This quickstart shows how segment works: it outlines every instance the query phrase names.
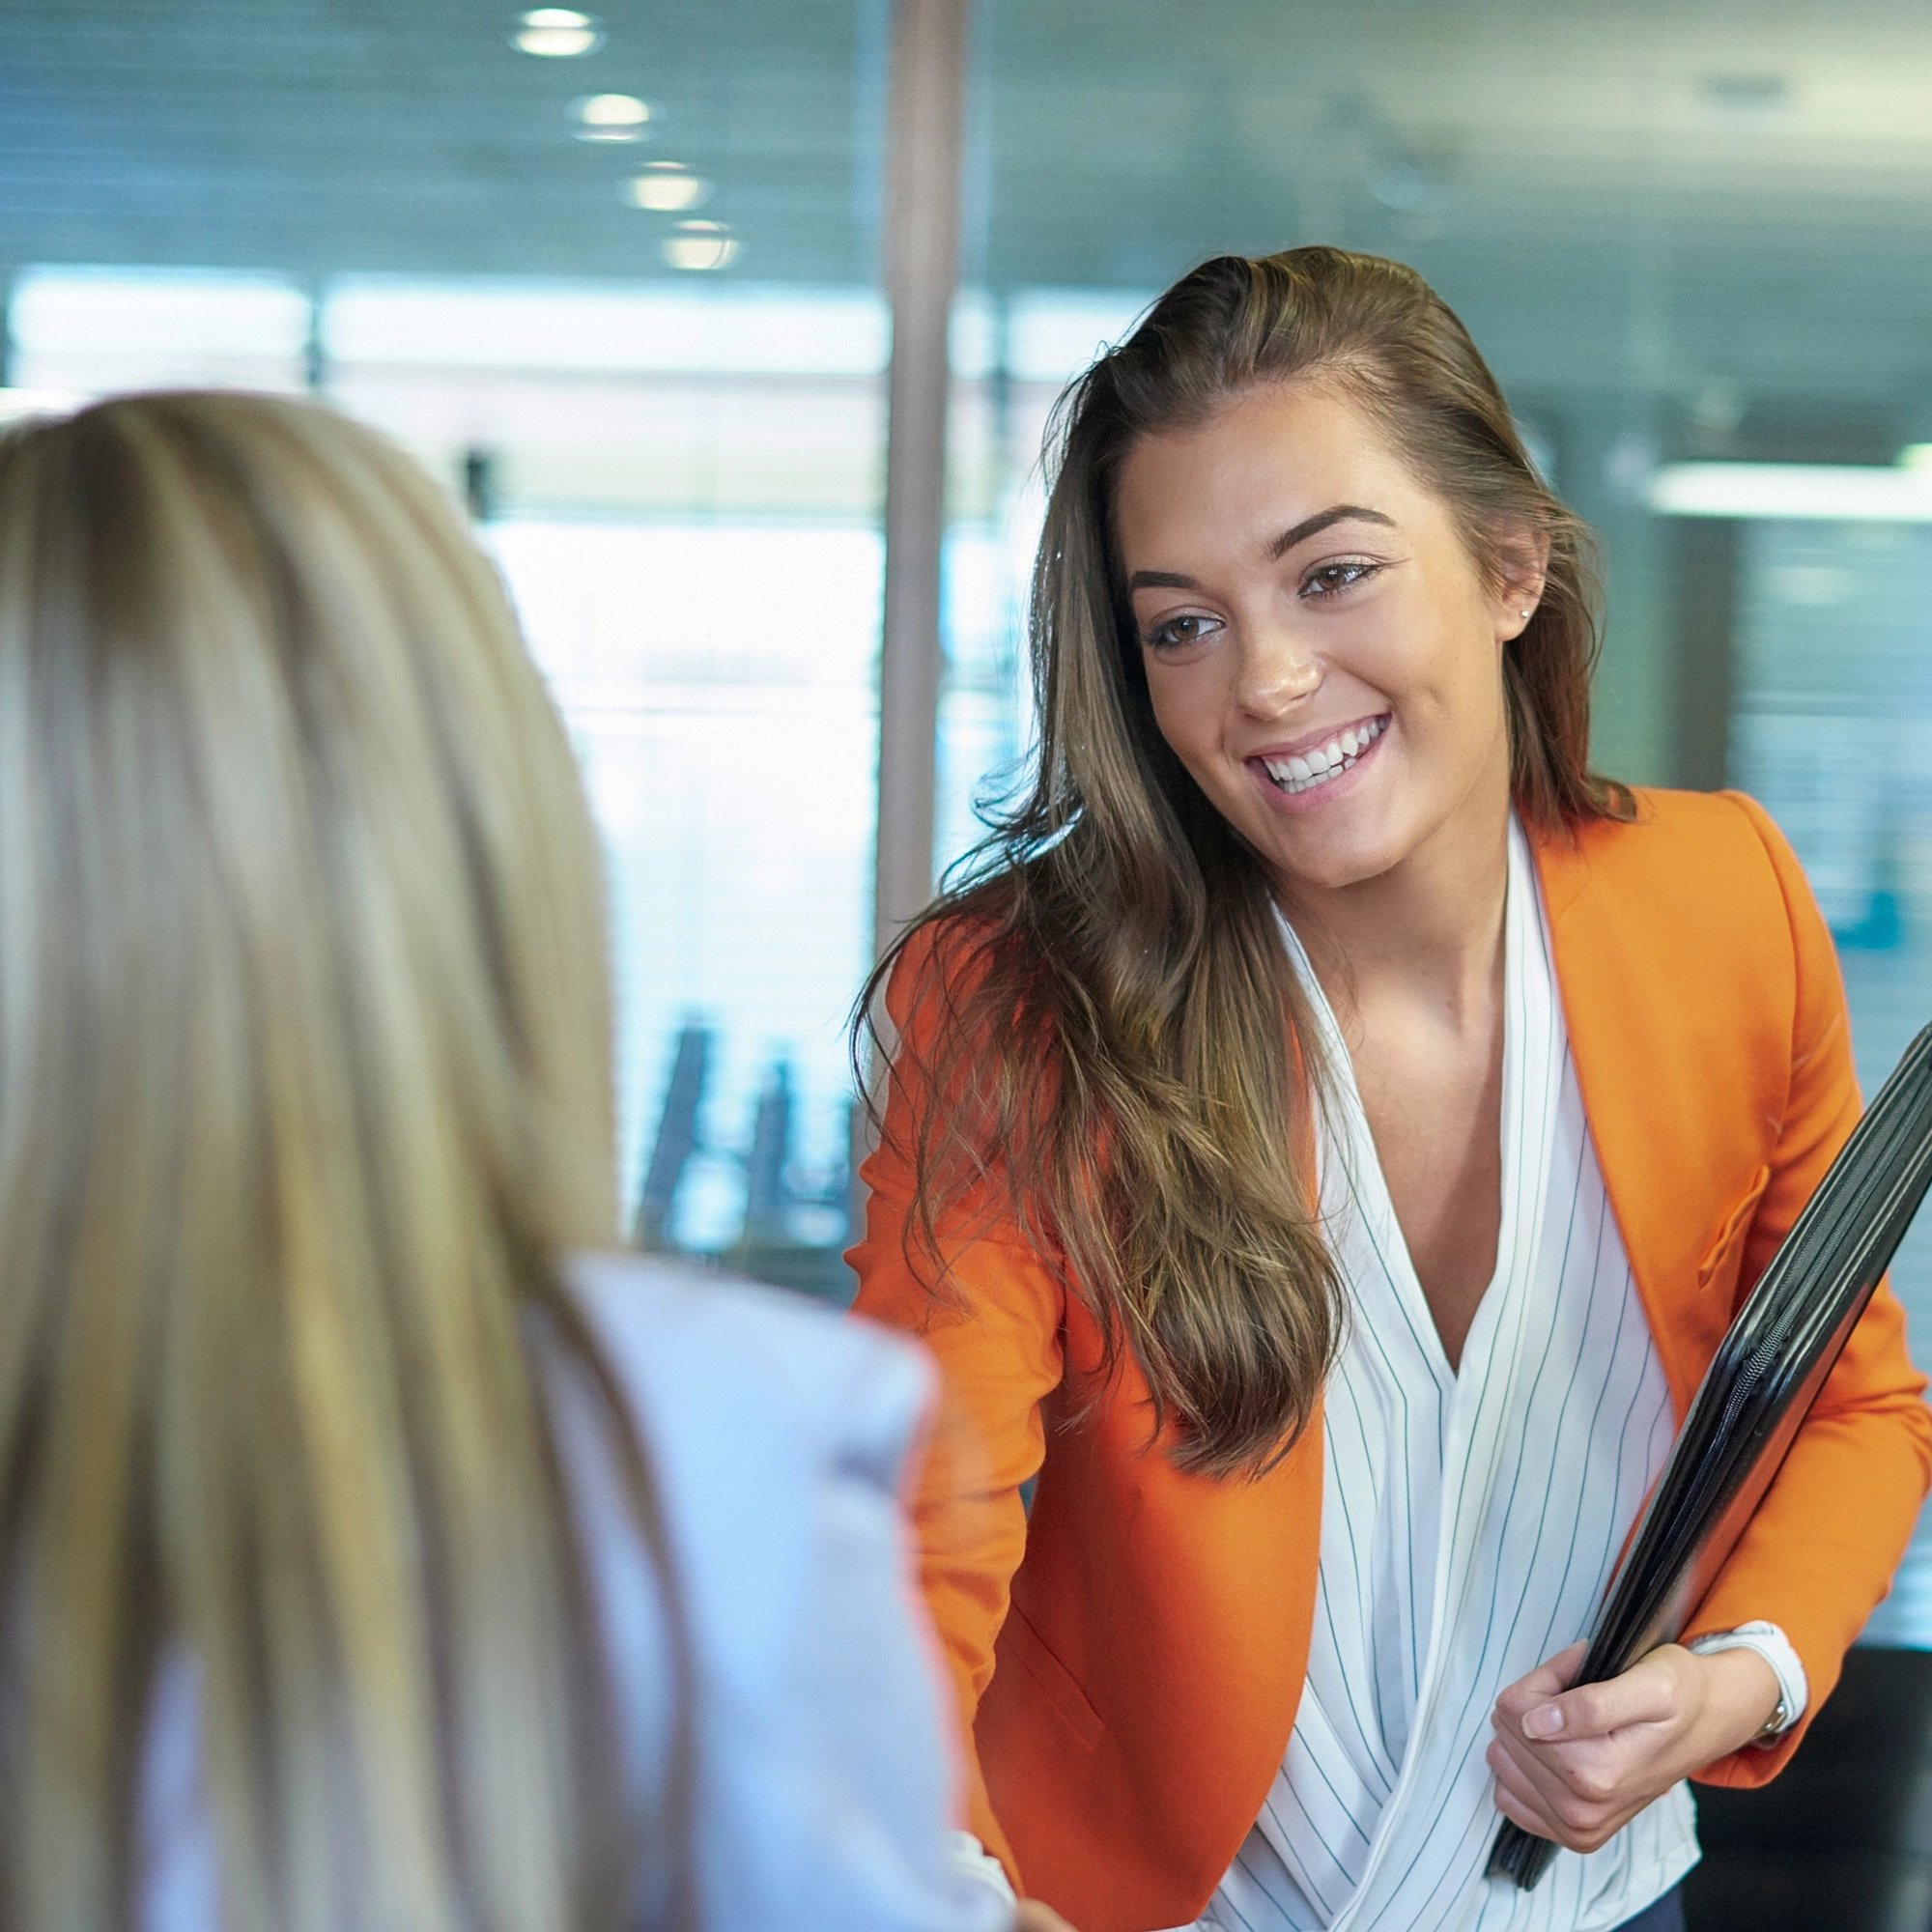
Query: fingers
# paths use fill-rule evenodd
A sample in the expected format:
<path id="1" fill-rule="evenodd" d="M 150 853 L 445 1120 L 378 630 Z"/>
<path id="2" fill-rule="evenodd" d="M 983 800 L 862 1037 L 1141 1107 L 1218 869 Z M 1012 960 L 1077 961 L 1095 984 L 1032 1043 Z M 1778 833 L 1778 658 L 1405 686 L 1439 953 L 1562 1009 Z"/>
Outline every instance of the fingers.
<path id="1" fill-rule="evenodd" d="M 1491 1746 L 1488 1760 L 1494 1775 L 1494 1803 L 1502 1814 L 1536 1835 L 1556 1839 L 1561 1829 L 1519 1768 L 1512 1763 L 1497 1746 Z"/>
<path id="2" fill-rule="evenodd" d="M 1502 1814 L 1534 1833 L 1582 1853 L 1599 1849 L 1644 1805 L 1614 1786 L 1600 1796 L 1586 1797 L 1557 1778 L 1537 1776 L 1543 1766 L 1525 1766 L 1511 1757 L 1501 1738 L 1491 1746 L 1487 1758 L 1495 1777 L 1495 1804 Z"/>
<path id="3" fill-rule="evenodd" d="M 1577 1665 L 1574 1652 L 1562 1653 L 1513 1686 L 1497 1701 L 1488 1760 L 1496 1778 L 1498 1807 L 1526 1828 L 1578 1851 L 1594 1850 L 1701 1759 L 1689 1736 L 1699 1703 L 1696 1674 L 1701 1662 L 1676 1646 L 1663 1646 L 1610 1682 L 1562 1690 Z"/>
<path id="4" fill-rule="evenodd" d="M 1519 1715 L 1566 1691 L 1574 1681 L 1585 1653 L 1585 1645 L 1579 1641 L 1555 1655 L 1501 1692 L 1498 1698 L 1498 1709 L 1506 1708 Z"/>
<path id="5" fill-rule="evenodd" d="M 1584 1646 L 1579 1642 L 1557 1654 L 1500 1692 L 1495 1705 L 1495 1719 L 1499 1730 L 1506 1724 L 1519 1729 L 1528 1713 L 1548 1703 L 1569 1689 L 1584 1655 Z"/>
<path id="6" fill-rule="evenodd" d="M 1522 1737 L 1537 1743 L 1600 1738 L 1632 1724 L 1666 1722 L 1680 1710 L 1682 1690 L 1672 1649 L 1655 1651 L 1615 1679 L 1569 1690 L 1545 1689 L 1561 1659 L 1553 1660 L 1499 1696 L 1495 1713 L 1498 1730 L 1513 1723 Z"/>
<path id="7" fill-rule="evenodd" d="M 1675 1709 L 1671 1687 L 1660 1674 L 1639 1669 L 1606 1683 L 1583 1687 L 1531 1707 L 1520 1718 L 1521 1733 L 1535 1742 L 1571 1741 L 1603 1737 L 1634 1724 L 1666 1721 Z"/>
<path id="8" fill-rule="evenodd" d="M 1625 1752 L 1600 1743 L 1555 1749 L 1531 1746 L 1501 1731 L 1485 1756 L 1499 1780 L 1507 1780 L 1524 1804 L 1536 1804 L 1551 1822 L 1572 1830 L 1593 1830 L 1602 1819 L 1636 1795 L 1629 1775 Z"/>

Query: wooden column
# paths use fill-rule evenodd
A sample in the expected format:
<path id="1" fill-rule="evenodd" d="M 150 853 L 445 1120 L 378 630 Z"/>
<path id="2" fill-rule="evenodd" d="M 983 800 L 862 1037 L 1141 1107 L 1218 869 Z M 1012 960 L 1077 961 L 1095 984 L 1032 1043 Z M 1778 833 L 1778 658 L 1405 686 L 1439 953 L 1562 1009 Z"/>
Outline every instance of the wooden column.
<path id="1" fill-rule="evenodd" d="M 931 896 L 934 831 L 935 747 L 941 667 L 940 590 L 949 384 L 948 327 L 957 276 L 964 96 L 970 0 L 893 0 L 885 194 L 884 270 L 892 314 L 874 914 L 875 949 L 882 950 Z"/>
<path id="2" fill-rule="evenodd" d="M 1714 790 L 1726 785 L 1733 696 L 1740 526 L 1729 520 L 1680 517 L 1672 533 L 1676 592 L 1676 716 L 1671 782 L 1686 789 Z"/>

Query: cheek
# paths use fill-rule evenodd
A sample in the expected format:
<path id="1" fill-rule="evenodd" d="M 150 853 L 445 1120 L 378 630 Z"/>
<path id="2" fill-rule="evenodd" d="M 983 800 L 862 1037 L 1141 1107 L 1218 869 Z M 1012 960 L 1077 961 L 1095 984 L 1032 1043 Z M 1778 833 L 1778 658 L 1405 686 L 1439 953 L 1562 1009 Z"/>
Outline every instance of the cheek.
<path id="1" fill-rule="evenodd" d="M 1208 749 L 1218 740 L 1221 712 L 1220 692 L 1210 659 L 1185 665 L 1146 664 L 1149 690 L 1156 724 L 1166 742 L 1185 763 Z"/>
<path id="2" fill-rule="evenodd" d="M 1452 703 L 1459 730 L 1468 740 L 1472 753 L 1487 753 L 1496 732 L 1502 729 L 1507 708 L 1502 674 L 1502 650 L 1491 631 L 1471 629 L 1460 641 L 1451 671 Z"/>
<path id="3" fill-rule="evenodd" d="M 1446 728 L 1460 737 L 1473 732 L 1479 742 L 1487 739 L 1485 724 L 1502 712 L 1501 655 L 1489 629 L 1458 613 L 1456 620 L 1420 624 L 1408 633 L 1407 646 L 1389 639 L 1376 665 L 1377 680 L 1399 704 L 1406 701 L 1411 725 L 1417 728 Z"/>

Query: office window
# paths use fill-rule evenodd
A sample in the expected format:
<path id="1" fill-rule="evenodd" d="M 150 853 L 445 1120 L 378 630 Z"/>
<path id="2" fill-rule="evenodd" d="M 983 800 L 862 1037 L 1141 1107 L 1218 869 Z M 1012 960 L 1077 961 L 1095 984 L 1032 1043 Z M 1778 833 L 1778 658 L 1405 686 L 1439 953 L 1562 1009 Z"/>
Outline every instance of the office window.
<path id="1" fill-rule="evenodd" d="M 1765 804 L 1795 847 L 1839 947 L 1861 1085 L 1869 1096 L 1918 1030 L 1932 1021 L 1932 524 L 1762 519 L 1740 524 L 1731 781 Z M 1932 1643 L 1932 1538 L 1923 1528 L 1870 1633 L 1889 1642 Z M 1891 1273 L 1921 1358 L 1932 1328 L 1932 1215 L 1921 1214 L 1901 1248 Z"/>

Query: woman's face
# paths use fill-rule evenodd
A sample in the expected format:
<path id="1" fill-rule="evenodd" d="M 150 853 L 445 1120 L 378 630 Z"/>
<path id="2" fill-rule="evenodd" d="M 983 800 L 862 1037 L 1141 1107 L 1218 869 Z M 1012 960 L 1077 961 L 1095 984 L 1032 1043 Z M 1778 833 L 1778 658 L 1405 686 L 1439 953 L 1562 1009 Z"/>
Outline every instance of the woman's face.
<path id="1" fill-rule="evenodd" d="M 1202 426 L 1143 438 L 1123 461 L 1117 498 L 1119 537 L 1156 721 L 1163 735 L 1210 801 L 1290 885 L 1334 890 L 1382 875 L 1456 826 L 1499 825 L 1508 801 L 1509 756 L 1500 655 L 1542 591 L 1540 566 L 1510 591 L 1492 590 L 1454 526 L 1447 506 L 1403 465 L 1366 412 L 1328 386 L 1284 384 L 1244 391 Z"/>

